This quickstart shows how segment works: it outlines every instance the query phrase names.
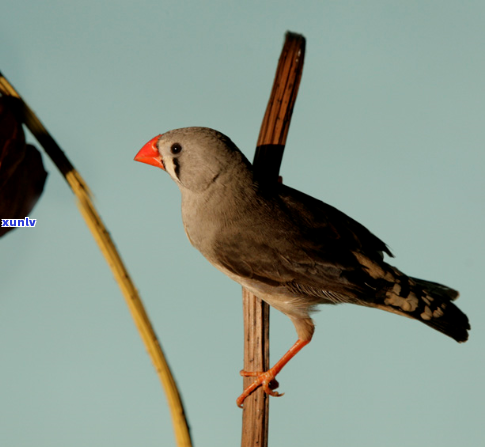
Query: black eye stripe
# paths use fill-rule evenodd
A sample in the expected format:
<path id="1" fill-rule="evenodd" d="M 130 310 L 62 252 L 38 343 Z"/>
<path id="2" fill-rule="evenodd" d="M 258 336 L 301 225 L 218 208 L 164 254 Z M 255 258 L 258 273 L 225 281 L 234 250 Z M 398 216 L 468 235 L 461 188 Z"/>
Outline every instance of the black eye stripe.
<path id="1" fill-rule="evenodd" d="M 177 158 L 173 158 L 172 161 L 173 161 L 174 169 L 174 173 L 178 180 L 179 179 L 180 181 L 180 167 L 179 162 Z"/>
<path id="2" fill-rule="evenodd" d="M 182 146 L 178 143 L 173 143 L 171 147 L 171 153 L 173 154 L 177 154 L 181 152 L 182 150 Z"/>

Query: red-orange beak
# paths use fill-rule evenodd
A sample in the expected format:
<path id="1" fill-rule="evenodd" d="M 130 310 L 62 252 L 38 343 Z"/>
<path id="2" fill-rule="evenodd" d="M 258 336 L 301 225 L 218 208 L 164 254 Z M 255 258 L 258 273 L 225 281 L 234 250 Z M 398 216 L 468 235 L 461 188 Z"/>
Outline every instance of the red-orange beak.
<path id="1" fill-rule="evenodd" d="M 134 159 L 136 161 L 148 164 L 165 170 L 162 159 L 159 153 L 156 145 L 161 135 L 158 135 L 145 144 L 141 149 L 136 155 Z"/>

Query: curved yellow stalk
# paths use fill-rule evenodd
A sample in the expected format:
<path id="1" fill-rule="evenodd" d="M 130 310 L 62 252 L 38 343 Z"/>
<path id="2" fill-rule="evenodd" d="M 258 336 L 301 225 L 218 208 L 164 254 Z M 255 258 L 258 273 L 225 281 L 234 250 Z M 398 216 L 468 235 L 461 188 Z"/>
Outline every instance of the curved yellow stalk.
<path id="1" fill-rule="evenodd" d="M 124 296 L 130 311 L 165 391 L 171 412 L 176 440 L 178 447 L 192 447 L 189 429 L 180 395 L 168 364 L 139 295 L 108 232 L 91 199 L 89 188 L 83 179 L 34 113 L 4 76 L 0 72 L 0 92 L 4 95 L 18 98 L 23 115 L 24 122 L 62 173 L 78 200 L 78 207 L 107 262 Z"/>

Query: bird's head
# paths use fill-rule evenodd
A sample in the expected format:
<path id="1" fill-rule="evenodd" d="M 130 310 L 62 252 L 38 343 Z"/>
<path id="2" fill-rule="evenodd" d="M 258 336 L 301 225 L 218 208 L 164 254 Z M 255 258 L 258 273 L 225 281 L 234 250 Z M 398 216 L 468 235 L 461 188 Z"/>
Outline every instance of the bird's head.
<path id="1" fill-rule="evenodd" d="M 134 160 L 164 169 L 181 188 L 199 192 L 204 191 L 223 174 L 243 168 L 247 170 L 250 164 L 229 138 L 219 132 L 212 129 L 200 127 L 190 127 L 172 130 L 157 136 L 144 145 L 134 158 Z"/>

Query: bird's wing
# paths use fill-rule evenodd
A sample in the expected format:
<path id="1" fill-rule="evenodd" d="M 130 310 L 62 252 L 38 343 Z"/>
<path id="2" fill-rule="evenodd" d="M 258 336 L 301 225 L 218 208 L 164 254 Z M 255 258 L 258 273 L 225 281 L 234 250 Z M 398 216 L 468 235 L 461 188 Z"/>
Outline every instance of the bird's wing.
<path id="1" fill-rule="evenodd" d="M 371 294 L 375 280 L 368 273 L 367 268 L 360 263 L 354 252 L 385 265 L 382 259 L 382 252 L 390 253 L 385 244 L 360 224 L 334 208 L 288 187 L 281 187 L 279 197 L 266 201 L 271 204 L 256 220 L 253 213 L 249 218 L 241 215 L 239 225 L 226 226 L 214 246 L 214 256 L 216 263 L 237 276 L 259 282 L 269 286 L 286 288 L 289 293 L 307 295 L 323 301 L 347 301 Z M 244 228 L 245 234 L 239 234 L 239 228 Z"/>
<path id="2" fill-rule="evenodd" d="M 308 228 L 312 233 L 312 239 L 319 240 L 325 245 L 329 239 L 333 239 L 340 249 L 358 252 L 375 261 L 383 260 L 383 253 L 393 256 L 386 244 L 358 222 L 337 209 L 319 200 L 285 185 L 279 185 L 279 197 L 281 201 L 281 205 L 294 220 L 296 224 L 304 228 Z"/>

